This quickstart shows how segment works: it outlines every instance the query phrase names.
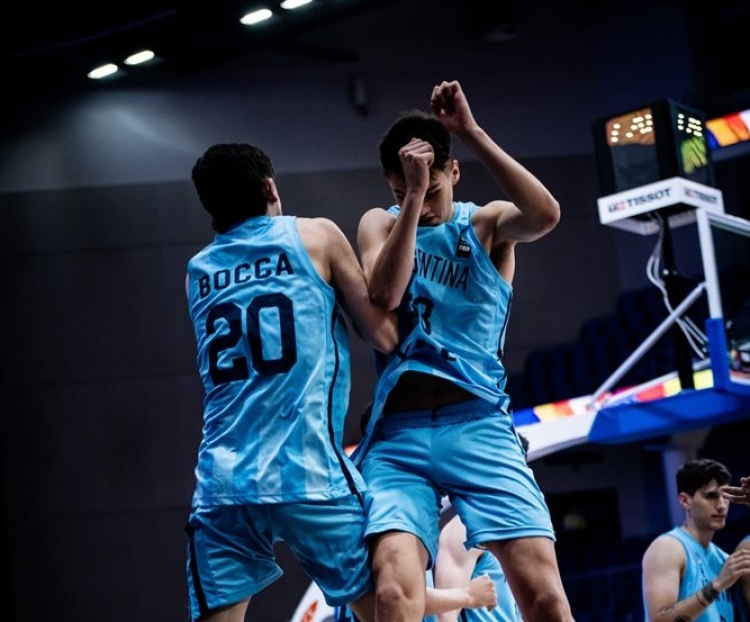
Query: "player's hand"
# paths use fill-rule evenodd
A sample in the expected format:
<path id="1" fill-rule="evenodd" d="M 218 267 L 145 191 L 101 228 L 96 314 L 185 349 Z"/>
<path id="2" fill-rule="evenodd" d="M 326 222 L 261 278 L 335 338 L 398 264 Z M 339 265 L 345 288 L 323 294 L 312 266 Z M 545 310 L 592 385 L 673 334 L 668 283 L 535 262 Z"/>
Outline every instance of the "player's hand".
<path id="1" fill-rule="evenodd" d="M 740 579 L 744 577 L 750 576 L 750 549 L 742 548 L 738 548 L 727 558 L 719 575 L 713 582 L 714 586 L 717 590 L 722 591 L 731 587 Z"/>
<path id="2" fill-rule="evenodd" d="M 407 188 L 426 191 L 429 186 L 430 178 L 430 168 L 434 161 L 434 151 L 432 146 L 429 142 L 416 138 L 412 138 L 409 143 L 403 146 L 399 151 L 399 156 L 404 172 Z"/>
<path id="3" fill-rule="evenodd" d="M 724 486 L 722 489 L 722 493 L 725 498 L 734 503 L 742 504 L 750 506 L 750 477 L 742 477 L 740 480 L 740 486 Z"/>
<path id="4" fill-rule="evenodd" d="M 489 611 L 497 607 L 497 594 L 494 583 L 487 574 L 486 574 L 471 580 L 468 587 L 469 597 L 470 604 L 468 608 L 475 609 L 484 607 Z"/>
<path id="5" fill-rule="evenodd" d="M 433 112 L 450 132 L 457 134 L 476 125 L 466 97 L 458 81 L 445 81 L 434 87 L 431 95 L 430 106 Z"/>

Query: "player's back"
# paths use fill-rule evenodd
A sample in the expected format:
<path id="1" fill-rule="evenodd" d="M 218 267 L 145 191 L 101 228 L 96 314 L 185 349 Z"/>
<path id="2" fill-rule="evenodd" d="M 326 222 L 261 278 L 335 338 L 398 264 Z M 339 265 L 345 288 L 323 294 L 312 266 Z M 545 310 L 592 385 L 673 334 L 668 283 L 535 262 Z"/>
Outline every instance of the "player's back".
<path id="1" fill-rule="evenodd" d="M 217 236 L 214 241 L 188 261 L 190 315 L 195 327 L 198 366 L 205 391 L 203 440 L 200 447 L 194 505 L 283 502 L 332 498 L 350 494 L 351 481 L 361 490 L 363 482 L 342 451 L 343 421 L 347 411 L 350 386 L 349 344 L 344 320 L 336 303 L 335 291 L 316 271 L 300 239 L 294 216 L 254 217 Z"/>

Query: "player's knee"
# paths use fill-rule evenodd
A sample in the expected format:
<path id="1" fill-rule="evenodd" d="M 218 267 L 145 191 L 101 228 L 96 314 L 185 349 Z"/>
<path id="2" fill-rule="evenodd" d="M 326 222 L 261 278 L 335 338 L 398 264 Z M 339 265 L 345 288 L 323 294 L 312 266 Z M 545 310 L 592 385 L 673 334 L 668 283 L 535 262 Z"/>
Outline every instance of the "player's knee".
<path id="1" fill-rule="evenodd" d="M 403 611 L 407 610 L 424 611 L 424 594 L 412 593 L 397 581 L 385 579 L 379 582 L 376 592 L 377 604 L 377 609 L 379 612 L 392 611 Z"/>
<path id="2" fill-rule="evenodd" d="M 406 594 L 402 586 L 396 580 L 382 579 L 378 583 L 376 594 L 377 601 L 379 606 L 382 604 L 388 604 L 405 602 L 407 599 Z"/>
<path id="3" fill-rule="evenodd" d="M 572 620 L 570 608 L 567 599 L 564 594 L 554 590 L 540 590 L 535 592 L 532 601 L 533 615 L 530 619 L 537 619 L 552 622 L 565 622 Z"/>

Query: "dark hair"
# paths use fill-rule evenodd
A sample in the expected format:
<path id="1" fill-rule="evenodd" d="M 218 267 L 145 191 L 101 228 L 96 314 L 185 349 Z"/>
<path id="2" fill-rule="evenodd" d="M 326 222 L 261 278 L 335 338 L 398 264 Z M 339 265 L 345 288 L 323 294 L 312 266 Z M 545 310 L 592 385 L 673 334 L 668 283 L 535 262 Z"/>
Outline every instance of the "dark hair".
<path id="1" fill-rule="evenodd" d="M 413 138 L 425 140 L 432 145 L 435 157 L 432 169 L 444 169 L 451 160 L 451 136 L 449 132 L 435 115 L 418 109 L 412 109 L 404 112 L 398 117 L 382 137 L 379 144 L 380 163 L 385 176 L 394 173 L 404 178 L 404 172 L 398 154 L 399 150 Z"/>
<path id="2" fill-rule="evenodd" d="M 678 494 L 684 492 L 692 496 L 696 491 L 714 480 L 721 486 L 731 483 L 731 474 L 723 464 L 711 459 L 702 458 L 686 461 L 676 473 L 676 481 Z"/>
<path id="3" fill-rule="evenodd" d="M 247 144 L 232 143 L 213 145 L 197 160 L 192 170 L 192 180 L 203 206 L 212 216 L 212 226 L 218 233 L 223 233 L 236 224 L 248 218 L 265 214 L 268 198 L 266 190 L 266 180 L 274 177 L 274 171 L 270 159 L 260 148 Z"/>

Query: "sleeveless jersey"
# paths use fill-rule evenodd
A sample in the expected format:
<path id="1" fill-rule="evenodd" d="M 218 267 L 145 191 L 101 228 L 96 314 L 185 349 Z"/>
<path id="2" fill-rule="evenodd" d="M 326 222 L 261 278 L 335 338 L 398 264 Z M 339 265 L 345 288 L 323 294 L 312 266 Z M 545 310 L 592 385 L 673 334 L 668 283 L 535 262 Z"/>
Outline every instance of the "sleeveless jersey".
<path id="1" fill-rule="evenodd" d="M 706 549 L 688 533 L 679 526 L 669 531 L 666 535 L 677 539 L 683 546 L 686 556 L 686 565 L 685 572 L 680 584 L 678 599 L 680 601 L 696 593 L 719 574 L 727 558 L 728 554 L 711 542 Z M 704 613 L 695 619 L 695 622 L 733 622 L 733 604 L 731 600 L 729 591 L 725 590 L 720 593 L 715 601 L 707 607 Z M 646 608 L 645 618 L 648 622 L 648 613 Z"/>
<path id="2" fill-rule="evenodd" d="M 485 608 L 469 609 L 463 609 L 459 618 L 462 622 L 523 622 L 521 615 L 504 573 L 500 564 L 493 554 L 487 550 L 478 560 L 470 578 L 474 579 L 483 575 L 487 574 L 493 582 L 496 588 L 498 603 L 497 607 L 489 611 Z"/>
<path id="3" fill-rule="evenodd" d="M 188 304 L 197 342 L 197 364 L 205 391 L 203 434 L 198 453 L 193 506 L 328 500 L 364 490 L 364 481 L 342 449 L 344 420 L 348 408 L 350 385 L 350 355 L 347 329 L 332 287 L 319 276 L 300 239 L 294 216 L 254 217 L 221 234 L 188 261 Z"/>
<path id="4" fill-rule="evenodd" d="M 354 454 L 356 462 L 361 460 L 382 411 L 386 398 L 404 372 L 413 371 L 436 376 L 452 381 L 468 391 L 502 408 L 508 408 L 509 398 L 505 392 L 506 370 L 501 362 L 512 298 L 512 286 L 501 277 L 475 233 L 470 221 L 472 214 L 480 207 L 473 203 L 454 202 L 454 216 L 450 221 L 436 226 L 421 226 L 417 229 L 415 259 L 412 277 L 398 309 L 401 340 L 398 348 L 386 357 L 380 356 L 377 362 L 378 372 L 372 411 L 366 435 Z M 399 206 L 392 206 L 388 212 L 398 214 Z"/>

